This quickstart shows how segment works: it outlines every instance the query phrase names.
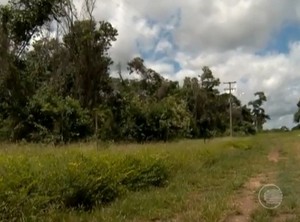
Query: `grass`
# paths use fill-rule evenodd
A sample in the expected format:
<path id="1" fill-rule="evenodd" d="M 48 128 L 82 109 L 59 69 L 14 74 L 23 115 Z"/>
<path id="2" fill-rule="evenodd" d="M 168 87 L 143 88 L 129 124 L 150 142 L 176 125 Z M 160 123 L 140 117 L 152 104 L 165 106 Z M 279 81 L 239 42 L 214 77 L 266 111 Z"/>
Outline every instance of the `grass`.
<path id="1" fill-rule="evenodd" d="M 97 148 L 92 144 L 75 144 L 58 148 L 47 146 L 28 144 L 3 144 L 0 149 L 0 196 L 5 200 L 0 207 L 0 211 L 5 212 L 8 220 L 39 221 L 159 221 L 219 221 L 237 210 L 232 207 L 233 198 L 249 178 L 260 173 L 276 169 L 278 177 L 278 185 L 284 190 L 285 199 L 280 210 L 269 212 L 260 207 L 253 213 L 253 221 L 267 221 L 272 217 L 285 212 L 299 214 L 297 207 L 300 202 L 295 198 L 300 191 L 300 187 L 297 183 L 299 176 L 299 165 L 296 133 L 276 134 L 265 134 L 247 138 L 223 138 L 213 140 L 203 145 L 203 141 L 187 140 L 171 143 L 113 145 L 106 149 Z M 275 165 L 267 160 L 266 155 L 276 146 L 281 147 L 281 155 L 289 158 L 281 161 Z M 77 207 L 84 197 L 88 203 L 93 200 L 89 209 Z M 71 196 L 73 203 L 68 205 L 66 200 Z M 11 216 L 15 212 L 19 212 L 17 217 Z M 86 196 L 75 195 L 83 192 Z"/>
<path id="2" fill-rule="evenodd" d="M 253 221 L 270 221 L 275 218 L 279 218 L 283 221 L 296 222 L 300 216 L 300 202 L 299 198 L 300 192 L 300 185 L 299 187 L 300 179 L 300 140 L 299 133 L 290 133 L 281 135 L 279 139 L 278 137 L 273 141 L 276 141 L 276 146 L 279 150 L 280 156 L 280 160 L 276 167 L 274 165 L 273 170 L 276 169 L 276 173 L 275 184 L 280 187 L 283 194 L 283 200 L 280 206 L 275 210 L 268 210 L 263 208 L 259 208 L 256 212 L 253 213 Z"/>

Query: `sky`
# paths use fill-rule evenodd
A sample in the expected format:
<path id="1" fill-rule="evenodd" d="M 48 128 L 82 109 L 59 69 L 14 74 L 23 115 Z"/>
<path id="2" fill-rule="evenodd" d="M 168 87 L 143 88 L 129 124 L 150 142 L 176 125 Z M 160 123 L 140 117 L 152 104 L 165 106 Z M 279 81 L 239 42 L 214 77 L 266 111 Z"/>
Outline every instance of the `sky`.
<path id="1" fill-rule="evenodd" d="M 94 15 L 97 20 L 107 20 L 117 29 L 119 34 L 110 51 L 111 56 L 116 63 L 120 62 L 123 70 L 123 75 L 127 76 L 126 63 L 136 56 L 140 56 L 144 59 L 147 66 L 155 70 L 167 78 L 182 82 L 185 76 L 194 77 L 202 73 L 202 66 L 209 66 L 215 76 L 223 82 L 230 81 L 237 81 L 235 95 L 245 104 L 254 99 L 254 92 L 259 91 L 264 91 L 269 101 L 263 106 L 272 119 L 263 126 L 267 128 L 276 128 L 284 125 L 288 127 L 294 126 L 293 115 L 297 110 L 296 104 L 300 98 L 300 51 L 300 0 L 185 0 L 163 0 L 159 1 L 141 0 L 97 0 Z M 80 14 L 83 0 L 74 0 Z M 219 87 L 221 91 L 227 86 L 223 85 Z M 117 70 L 112 67 L 113 73 Z"/>

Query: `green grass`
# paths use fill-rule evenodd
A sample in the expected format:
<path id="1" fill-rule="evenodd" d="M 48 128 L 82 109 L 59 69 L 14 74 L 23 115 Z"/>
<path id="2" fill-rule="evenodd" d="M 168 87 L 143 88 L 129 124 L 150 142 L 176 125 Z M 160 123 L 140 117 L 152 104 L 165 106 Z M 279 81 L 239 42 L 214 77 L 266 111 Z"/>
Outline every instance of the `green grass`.
<path id="1" fill-rule="evenodd" d="M 0 195 L 1 199 L 0 210 L 7 220 L 42 221 L 149 221 L 159 219 L 164 222 L 173 219 L 180 221 L 218 221 L 236 210 L 232 206 L 233 197 L 250 177 L 272 169 L 276 167 L 265 158 L 273 147 L 291 143 L 290 139 L 295 138 L 296 134 L 288 133 L 286 134 L 269 134 L 246 138 L 224 138 L 212 140 L 207 145 L 200 141 L 183 140 L 179 142 L 138 145 L 134 144 L 105 146 L 106 149 L 96 148 L 94 144 L 75 144 L 64 147 L 54 148 L 50 146 L 27 144 L 2 144 L 0 151 Z M 282 170 L 282 176 L 279 172 L 278 180 L 285 193 L 291 192 L 297 184 L 297 180 L 292 179 L 300 175 L 297 169 L 297 157 L 294 153 L 290 153 L 288 146 L 281 149 L 282 155 L 288 156 L 293 155 L 295 160 L 277 164 L 278 171 Z M 294 208 L 299 204 L 292 192 L 288 200 L 282 204 L 288 212 L 292 210 L 298 214 Z M 275 212 L 270 213 L 259 208 L 253 217 L 257 221 L 267 221 Z M 284 181 L 289 178 L 289 182 L 284 185 Z M 78 203 L 86 207 L 78 208 Z M 300 192 L 300 185 L 298 189 L 293 192 Z"/>
<path id="2" fill-rule="evenodd" d="M 276 169 L 276 177 L 275 184 L 280 187 L 283 194 L 283 200 L 281 204 L 277 209 L 273 210 L 268 210 L 263 208 L 259 208 L 256 212 L 253 213 L 253 221 L 270 221 L 275 218 L 282 217 L 287 219 L 282 221 L 296 222 L 300 216 L 300 198 L 299 200 L 300 192 L 300 138 L 297 132 L 295 133 L 281 134 L 281 135 L 272 141 L 277 142 L 273 145 L 279 149 L 280 157 L 281 158 L 276 167 L 274 165 L 273 170 Z"/>

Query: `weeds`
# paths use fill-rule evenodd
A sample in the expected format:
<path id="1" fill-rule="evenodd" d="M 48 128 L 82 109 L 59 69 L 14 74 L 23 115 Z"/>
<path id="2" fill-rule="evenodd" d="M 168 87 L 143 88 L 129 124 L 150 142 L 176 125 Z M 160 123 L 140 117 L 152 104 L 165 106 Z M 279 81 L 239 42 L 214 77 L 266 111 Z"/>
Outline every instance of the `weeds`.
<path id="1" fill-rule="evenodd" d="M 104 205 L 110 203 L 127 192 L 132 191 L 138 191 L 146 188 L 163 186 L 166 182 L 168 178 L 168 173 L 166 164 L 158 157 L 147 157 L 130 155 L 122 156 L 117 158 L 113 156 L 97 157 L 69 152 L 62 155 L 49 155 L 27 156 L 26 154 L 3 156 L 0 157 L 1 174 L 0 185 L 0 197 L 1 201 L 0 216 L 0 220 L 14 220 L 14 218 L 28 217 L 34 215 L 46 212 L 49 207 L 58 209 L 79 208 L 85 210 L 90 210 L 97 206 Z"/>
<path id="2" fill-rule="evenodd" d="M 54 149 L 50 147 L 43 149 L 34 145 L 7 145 L 0 153 L 0 221 L 29 221 L 34 220 L 59 221 L 141 221 L 158 219 L 163 220 L 196 221 L 200 218 L 204 221 L 218 221 L 227 213 L 231 211 L 230 202 L 232 195 L 243 186 L 249 177 L 260 172 L 265 165 L 269 145 L 264 142 L 266 138 L 257 136 L 252 139 L 246 138 L 229 140 L 225 138 L 212 141 L 208 144 L 204 144 L 200 141 L 193 141 L 185 140 L 168 144 L 160 143 L 140 145 L 113 145 L 108 149 L 98 149 L 87 144 L 73 144 L 69 146 Z"/>

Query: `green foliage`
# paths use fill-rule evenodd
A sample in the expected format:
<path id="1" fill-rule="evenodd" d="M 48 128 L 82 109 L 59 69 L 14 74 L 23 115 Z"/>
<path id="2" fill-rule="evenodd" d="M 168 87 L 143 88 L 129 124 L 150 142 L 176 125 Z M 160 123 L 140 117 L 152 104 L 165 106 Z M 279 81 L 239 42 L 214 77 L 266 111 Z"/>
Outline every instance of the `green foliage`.
<path id="1" fill-rule="evenodd" d="M 9 137 L 13 140 L 25 139 L 29 141 L 56 142 L 63 142 L 72 141 L 84 138 L 90 135 L 92 130 L 91 125 L 91 119 L 87 110 L 83 109 L 80 105 L 79 102 L 69 97 L 63 98 L 50 90 L 41 88 L 30 100 L 23 110 L 23 120 L 17 121 L 10 116 L 3 120 L 1 130 L 7 137 L 9 129 L 13 128 L 9 134 Z"/>
<path id="2" fill-rule="evenodd" d="M 291 131 L 300 130 L 300 124 L 297 125 L 291 129 L 293 130 Z"/>
<path id="3" fill-rule="evenodd" d="M 63 13 L 63 7 L 62 7 L 65 3 L 65 1 L 59 0 L 37 0 L 33 1 L 23 0 L 10 0 L 7 5 L 0 7 L 0 23 L 1 27 L 5 34 L 7 34 L 13 42 L 19 56 L 22 52 L 34 35 L 39 33 L 41 27 L 46 23 L 51 21 L 56 18 L 60 17 Z"/>
<path id="4" fill-rule="evenodd" d="M 32 126 L 32 131 L 29 135 L 29 140 L 40 141 L 43 139 L 41 138 L 49 139 L 53 138 L 60 141 L 64 142 L 74 140 L 81 139 L 91 135 L 92 130 L 91 125 L 91 119 L 89 116 L 88 111 L 84 109 L 80 106 L 79 102 L 69 97 L 63 98 L 50 91 L 41 90 L 35 95 L 30 102 L 29 107 L 29 115 L 27 120 L 29 125 Z"/>
<path id="5" fill-rule="evenodd" d="M 211 92 L 214 91 L 217 93 L 219 92 L 214 89 L 214 88 L 220 85 L 220 80 L 215 78 L 212 73 L 212 71 L 208 68 L 210 67 L 204 66 L 202 69 L 203 73 L 200 77 L 202 86 L 204 89 Z"/>
<path id="6" fill-rule="evenodd" d="M 204 149 L 206 150 L 202 150 L 204 151 L 200 153 L 200 157 L 203 161 L 202 166 L 205 168 L 210 168 L 214 166 L 219 160 L 220 162 L 221 155 L 214 150 Z"/>
<path id="7" fill-rule="evenodd" d="M 256 129 L 256 131 L 261 131 L 265 122 L 270 119 L 269 115 L 265 114 L 265 110 L 262 107 L 263 103 L 267 101 L 267 97 L 265 96 L 264 92 L 257 92 L 253 95 L 258 96 L 258 99 L 249 102 L 249 106 L 250 104 L 252 107 L 252 113 L 254 122 Z"/>
<path id="8" fill-rule="evenodd" d="M 137 142 L 158 141 L 164 141 L 182 138 L 208 138 L 228 135 L 229 123 L 229 95 L 219 93 L 220 79 L 215 77 L 212 70 L 205 65 L 202 69 L 202 73 L 193 78 L 185 78 L 183 86 L 179 86 L 178 82 L 165 79 L 161 74 L 146 66 L 143 59 L 137 56 L 127 63 L 129 74 L 138 74 L 140 78 L 136 79 L 123 79 L 121 70 L 118 78 L 111 78 L 111 66 L 113 62 L 109 54 L 109 50 L 118 35 L 117 31 L 108 21 L 98 21 L 90 14 L 84 19 L 79 19 L 75 14 L 74 6 L 69 1 L 53 0 L 39 0 L 35 1 L 17 0 L 12 0 L 0 7 L 0 139 L 18 141 L 23 140 L 39 142 L 69 142 L 87 139 L 94 133 L 95 139 L 103 141 L 133 141 Z M 234 135 L 246 135 L 255 133 L 254 126 L 261 128 L 268 118 L 261 106 L 266 99 L 264 92 L 257 92 L 258 99 L 249 103 L 253 107 L 252 111 L 235 97 L 231 95 Z M 35 35 L 39 35 L 46 25 L 56 21 L 60 27 L 64 27 L 64 34 L 60 38 L 44 37 L 37 41 L 32 41 Z M 25 50 L 30 43 L 32 50 Z"/>
<path id="9" fill-rule="evenodd" d="M 178 101 L 173 97 L 168 97 L 158 102 L 153 104 L 150 103 L 147 108 L 148 112 L 147 113 L 147 123 L 148 131 L 153 131 L 149 134 L 154 136 L 153 140 L 156 138 L 160 140 L 165 140 L 177 138 L 184 137 L 188 134 L 189 127 L 190 115 L 186 110 L 186 106 L 184 101 Z"/>
<path id="10" fill-rule="evenodd" d="M 127 156 L 123 161 L 120 167 L 121 171 L 119 172 L 121 184 L 125 186 L 128 190 L 135 191 L 151 187 L 151 186 L 158 187 L 165 185 L 169 176 L 168 168 L 164 167 L 165 163 L 160 159 L 153 158 L 142 159 L 144 160 L 134 158 L 131 156 Z"/>
<path id="11" fill-rule="evenodd" d="M 37 156 L 21 155 L 1 155 L 0 158 L 0 197 L 1 201 L 0 210 L 0 221 L 11 220 L 21 218 L 28 219 L 32 216 L 40 216 L 54 209 L 58 209 L 62 210 L 72 208 L 80 208 L 88 211 L 96 206 L 102 206 L 113 201 L 118 197 L 130 191 L 137 191 L 148 188 L 164 186 L 169 178 L 168 166 L 162 157 L 156 156 L 125 156 L 121 157 L 109 156 L 102 157 L 89 155 L 85 155 L 74 152 L 69 152 L 59 155 L 46 154 Z"/>
<path id="12" fill-rule="evenodd" d="M 113 62 L 108 55 L 108 50 L 111 46 L 111 42 L 116 40 L 117 32 L 110 23 L 101 21 L 98 28 L 96 23 L 92 20 L 84 20 L 82 21 L 75 21 L 66 35 L 65 35 L 63 40 L 66 47 L 69 63 L 70 63 L 77 68 L 72 70 L 72 74 L 74 79 L 74 97 L 80 101 L 83 107 L 94 108 L 105 99 L 100 94 L 100 92 L 105 93 L 111 93 L 111 87 L 109 84 L 109 69 Z"/>
<path id="13" fill-rule="evenodd" d="M 300 101 L 298 101 L 297 105 L 298 109 L 296 113 L 294 115 L 294 121 L 295 123 L 299 123 L 300 121 Z"/>

